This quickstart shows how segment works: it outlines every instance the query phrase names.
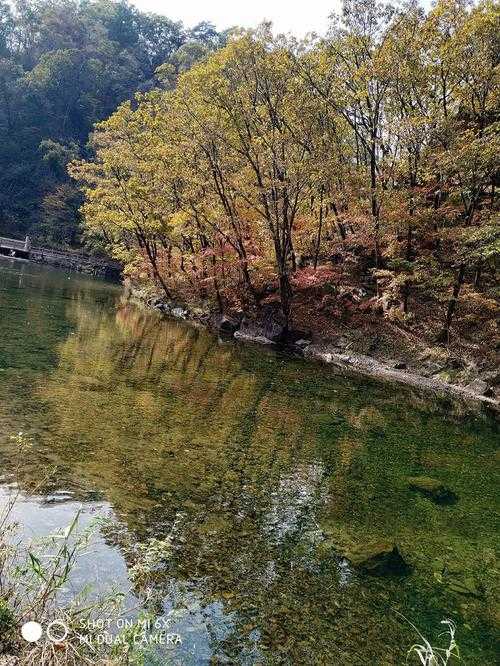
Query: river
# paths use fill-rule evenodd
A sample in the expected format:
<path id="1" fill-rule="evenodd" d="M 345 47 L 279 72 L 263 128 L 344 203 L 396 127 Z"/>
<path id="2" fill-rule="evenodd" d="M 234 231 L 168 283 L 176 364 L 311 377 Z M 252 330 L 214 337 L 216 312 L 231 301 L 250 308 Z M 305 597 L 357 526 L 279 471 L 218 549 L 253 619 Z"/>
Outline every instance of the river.
<path id="1" fill-rule="evenodd" d="M 419 638 L 401 614 L 437 645 L 441 619 L 454 620 L 463 660 L 468 666 L 494 664 L 499 617 L 495 602 L 498 511 L 498 432 L 494 421 L 479 411 L 469 413 L 462 405 L 397 386 L 354 377 L 271 350 L 221 340 L 204 330 L 171 320 L 126 301 L 119 286 L 24 263 L 0 259 L 0 502 L 11 492 L 16 453 L 11 434 L 21 431 L 33 442 L 19 481 L 23 495 L 15 511 L 27 534 L 45 534 L 68 523 L 79 506 L 84 524 L 97 514 L 106 514 L 109 522 L 95 538 L 92 553 L 80 561 L 72 585 L 76 588 L 90 581 L 101 591 L 112 584 L 128 592 L 129 552 L 152 538 L 169 538 L 172 547 L 167 570 L 155 583 L 158 613 L 172 613 L 182 642 L 157 663 L 390 665 L 405 663 L 407 649 Z M 412 570 L 404 575 L 371 575 L 355 569 L 342 555 L 354 548 L 384 541 L 394 542 Z M 457 495 L 458 502 L 444 506 L 409 488 L 408 477 L 425 476 L 439 479 Z"/>

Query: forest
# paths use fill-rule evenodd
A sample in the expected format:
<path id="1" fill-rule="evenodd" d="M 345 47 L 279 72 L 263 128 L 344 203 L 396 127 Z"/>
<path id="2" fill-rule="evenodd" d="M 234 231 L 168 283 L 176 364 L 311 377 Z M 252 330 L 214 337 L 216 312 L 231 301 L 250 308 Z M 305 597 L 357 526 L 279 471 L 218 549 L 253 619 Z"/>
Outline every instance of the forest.
<path id="1" fill-rule="evenodd" d="M 189 30 L 165 17 L 140 12 L 126 2 L 71 0 L 0 0 L 0 235 L 15 237 L 32 236 L 36 242 L 55 247 L 77 246 L 81 244 L 79 207 L 82 202 L 81 195 L 66 173 L 66 164 L 73 159 L 90 155 L 86 144 L 94 123 L 109 117 L 121 102 L 131 99 L 138 90 L 144 92 L 161 85 L 155 73 L 158 66 L 168 63 L 173 73 L 183 71 L 208 51 L 222 45 L 223 39 L 209 23 L 203 23 Z"/>
<path id="2" fill-rule="evenodd" d="M 124 1 L 100 0 L 19 0 L 13 5 L 0 0 L 0 163 L 0 233 L 11 237 L 29 235 L 39 244 L 107 254 L 123 263 L 125 276 L 154 295 L 237 318 L 272 307 L 283 331 L 314 328 L 325 338 L 339 322 L 352 330 L 389 324 L 435 343 L 463 342 L 466 353 L 494 352 L 497 265 L 500 243 L 498 219 L 500 10 L 493 1 L 440 0 L 428 11 L 413 0 L 396 6 L 371 0 L 345 0 L 339 13 L 332 15 L 324 37 L 279 35 L 265 22 L 256 30 L 231 29 L 220 35 L 209 22 L 190 29 L 161 16 L 142 13 Z"/>
<path id="3" fill-rule="evenodd" d="M 500 245 L 498 218 L 500 8 L 489 0 L 472 5 L 461 0 L 440 0 L 428 13 L 414 1 L 397 8 L 369 0 L 344 2 L 341 15 L 332 15 L 327 37 L 299 41 L 290 36 L 275 36 L 265 23 L 256 31 L 233 31 L 227 44 L 179 76 L 174 87 L 139 93 L 96 127 L 91 140 L 93 158 L 72 163 L 69 171 L 86 192 L 83 213 L 87 237 L 100 240 L 125 266 L 125 273 L 138 283 L 148 284 L 170 299 L 212 304 L 222 312 L 246 312 L 277 302 L 285 331 L 294 324 L 348 319 L 351 325 L 364 316 L 387 320 L 441 343 L 451 340 L 453 326 L 474 348 L 494 336 L 495 273 Z M 156 70 L 159 78 L 172 76 L 170 64 Z"/>

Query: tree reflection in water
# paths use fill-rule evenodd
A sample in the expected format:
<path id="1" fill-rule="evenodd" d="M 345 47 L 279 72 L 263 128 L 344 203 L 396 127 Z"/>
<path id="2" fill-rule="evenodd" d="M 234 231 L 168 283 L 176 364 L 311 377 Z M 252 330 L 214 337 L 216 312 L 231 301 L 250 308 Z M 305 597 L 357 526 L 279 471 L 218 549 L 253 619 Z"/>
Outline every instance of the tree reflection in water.
<path id="1" fill-rule="evenodd" d="M 65 282 L 56 274 L 45 273 L 42 282 L 6 283 L 8 321 L 0 321 L 0 333 L 11 337 L 2 351 L 0 392 L 1 464 L 7 475 L 12 453 L 4 443 L 10 433 L 25 429 L 35 440 L 33 459 L 26 466 L 26 485 L 52 464 L 57 470 L 43 492 L 66 490 L 91 508 L 98 497 L 109 504 L 115 527 L 103 531 L 103 545 L 132 566 L 136 544 L 171 536 L 172 554 L 153 583 L 158 612 L 173 613 L 184 636 L 180 663 L 214 663 L 352 664 L 401 664 L 413 636 L 392 611 L 399 610 L 424 630 L 433 631 L 440 619 L 451 614 L 471 627 L 461 641 L 469 664 L 487 664 L 493 649 L 491 569 L 483 564 L 493 546 L 495 530 L 490 510 L 495 496 L 493 467 L 495 426 L 483 416 L 444 412 L 442 402 L 404 389 L 332 374 L 330 370 L 272 352 L 220 341 L 205 331 L 159 317 L 122 299 L 117 290 L 76 278 Z M 375 578 L 353 572 L 341 555 L 354 545 L 383 539 L 397 542 L 415 571 L 407 579 Z M 458 493 L 460 502 L 444 509 L 409 491 L 406 477 L 417 474 L 437 475 Z M 465 600 L 435 579 L 434 560 L 449 557 L 463 574 L 476 579 L 484 594 Z M 22 349 L 35 343 L 41 351 L 35 363 L 33 351 Z M 33 515 L 42 510 L 36 502 L 31 508 Z"/>

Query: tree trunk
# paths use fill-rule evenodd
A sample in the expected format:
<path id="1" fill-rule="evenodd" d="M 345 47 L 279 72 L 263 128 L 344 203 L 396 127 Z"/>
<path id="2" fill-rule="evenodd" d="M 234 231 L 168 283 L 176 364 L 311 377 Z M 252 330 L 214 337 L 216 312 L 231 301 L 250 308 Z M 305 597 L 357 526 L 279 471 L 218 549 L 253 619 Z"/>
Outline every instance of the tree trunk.
<path id="1" fill-rule="evenodd" d="M 318 261 L 321 243 L 321 238 L 323 222 L 323 188 L 321 188 L 320 199 L 319 219 L 318 224 L 318 230 L 317 235 L 315 252 L 314 261 L 314 270 L 318 269 L 317 268 Z"/>
<path id="2" fill-rule="evenodd" d="M 408 224 L 407 234 L 406 255 L 406 260 L 411 263 L 412 257 L 412 228 L 411 224 Z M 408 304 L 411 287 L 409 278 L 404 285 L 403 296 L 403 311 L 406 315 L 408 312 Z"/>
<path id="3" fill-rule="evenodd" d="M 285 321 L 284 326 L 284 331 L 285 335 L 288 333 L 290 324 L 291 303 L 292 297 L 292 291 L 288 274 L 286 271 L 280 272 L 279 279 L 281 305 Z"/>
<path id="4" fill-rule="evenodd" d="M 474 278 L 474 288 L 479 289 L 480 289 L 482 270 L 482 263 L 480 260 L 476 266 Z"/>
<path id="5" fill-rule="evenodd" d="M 465 276 L 465 264 L 461 264 L 457 276 L 453 289 L 453 294 L 448 304 L 444 328 L 438 336 L 437 341 L 443 343 L 449 343 L 449 333 L 458 300 Z"/>
<path id="6" fill-rule="evenodd" d="M 166 295 L 170 299 L 172 299 L 172 295 L 159 272 L 156 259 L 157 255 L 157 248 L 155 242 L 147 239 L 144 234 L 136 231 L 136 236 L 140 247 L 145 249 L 151 266 L 153 270 L 153 274 L 155 279 L 161 286 Z"/>

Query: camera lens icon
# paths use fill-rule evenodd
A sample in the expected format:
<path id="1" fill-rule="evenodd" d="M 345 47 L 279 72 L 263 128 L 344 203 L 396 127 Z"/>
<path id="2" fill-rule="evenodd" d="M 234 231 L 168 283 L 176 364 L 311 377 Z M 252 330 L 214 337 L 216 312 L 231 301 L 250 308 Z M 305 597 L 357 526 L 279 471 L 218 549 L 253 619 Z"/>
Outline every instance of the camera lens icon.
<path id="1" fill-rule="evenodd" d="M 38 622 L 34 621 L 30 621 L 23 624 L 21 628 L 21 635 L 27 642 L 32 643 L 37 642 L 41 638 L 43 631 L 42 626 Z"/>
<path id="2" fill-rule="evenodd" d="M 46 629 L 46 633 L 47 637 L 51 642 L 59 644 L 64 642 L 67 637 L 69 633 L 69 629 L 65 623 L 61 620 L 56 619 L 49 623 Z"/>

